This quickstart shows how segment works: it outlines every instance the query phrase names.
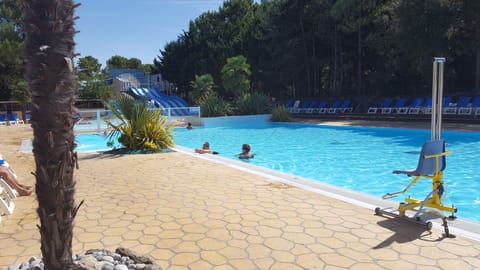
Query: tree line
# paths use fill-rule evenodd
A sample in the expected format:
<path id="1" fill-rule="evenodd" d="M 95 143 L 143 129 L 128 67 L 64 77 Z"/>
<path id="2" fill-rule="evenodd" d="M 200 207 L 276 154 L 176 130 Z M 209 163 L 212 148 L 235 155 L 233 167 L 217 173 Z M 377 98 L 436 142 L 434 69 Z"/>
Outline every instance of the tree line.
<path id="1" fill-rule="evenodd" d="M 432 63 L 434 57 L 446 57 L 445 76 L 445 94 L 454 95 L 480 93 L 480 1 L 473 0 L 263 0 L 259 3 L 249 0 L 228 0 L 218 10 L 204 13 L 190 22 L 188 30 L 184 30 L 177 39 L 168 43 L 154 61 L 156 69 L 167 80 L 175 84 L 187 95 L 192 91 L 191 83 L 196 75 L 211 74 L 220 94 L 228 98 L 228 94 L 220 84 L 222 75 L 221 71 L 228 58 L 239 55 L 246 57 L 251 69 L 251 89 L 278 98 L 334 97 L 340 96 L 361 98 L 387 96 L 427 96 L 431 94 Z"/>
<path id="2" fill-rule="evenodd" d="M 194 92 L 192 84 L 196 77 L 211 73 L 215 86 L 215 92 L 228 99 L 235 99 L 223 86 L 221 70 L 229 58 L 241 55 L 245 57 L 250 66 L 250 89 L 270 96 L 280 98 L 335 97 L 428 96 L 431 88 L 432 58 L 438 56 L 446 57 L 445 78 L 445 95 L 475 94 L 480 92 L 480 1 L 470 0 L 263 0 L 259 3 L 249 0 L 227 0 L 215 11 L 205 12 L 190 22 L 188 29 L 179 34 L 178 38 L 165 46 L 152 64 L 142 64 L 139 59 L 112 56 L 103 70 L 95 58 L 88 56 L 79 59 L 77 69 L 80 81 L 89 75 L 92 81 L 105 77 L 107 68 L 141 68 L 152 74 L 161 73 L 163 78 L 177 85 L 180 95 L 190 97 Z M 0 100 L 16 99 L 28 102 L 28 90 L 24 78 L 24 39 L 19 22 L 21 14 L 17 0 L 1 0 L 0 5 Z"/>
<path id="3" fill-rule="evenodd" d="M 31 98 L 27 83 L 25 79 L 25 68 L 26 62 L 24 52 L 25 48 L 25 36 L 21 22 L 22 19 L 21 4 L 20 0 L 0 0 L 0 100 L 14 100 L 24 104 L 30 102 Z M 115 55 L 108 59 L 104 68 L 94 56 L 86 56 L 78 58 L 76 62 L 75 69 L 79 83 L 77 87 L 78 91 L 77 94 L 80 99 L 101 99 L 109 96 L 110 87 L 105 83 L 101 83 L 108 79 L 108 69 L 140 69 L 150 73 L 152 72 L 153 64 L 143 64 L 139 58 L 127 58 L 119 55 Z"/>

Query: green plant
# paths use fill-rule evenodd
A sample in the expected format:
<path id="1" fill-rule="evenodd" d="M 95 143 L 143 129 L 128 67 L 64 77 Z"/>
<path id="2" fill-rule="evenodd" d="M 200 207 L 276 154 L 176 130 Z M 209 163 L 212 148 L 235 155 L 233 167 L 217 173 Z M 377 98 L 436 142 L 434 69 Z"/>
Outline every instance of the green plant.
<path id="1" fill-rule="evenodd" d="M 193 92 L 191 94 L 191 98 L 192 100 L 195 104 L 199 104 L 211 94 L 214 90 L 216 86 L 214 82 L 213 78 L 211 74 L 205 74 L 200 76 L 196 75 L 195 76 L 195 80 L 190 82 L 190 86 L 193 88 Z"/>
<path id="2" fill-rule="evenodd" d="M 108 134 L 108 140 L 111 143 L 115 137 L 125 147 L 132 150 L 149 150 L 156 151 L 170 147 L 174 145 L 172 129 L 167 123 L 167 119 L 161 115 L 161 110 L 153 110 L 149 109 L 147 100 L 136 100 L 125 94 L 121 94 L 117 99 L 112 102 L 106 102 L 106 107 L 120 120 L 120 124 L 116 124 L 108 120 L 104 121 L 114 130 Z"/>
<path id="3" fill-rule="evenodd" d="M 249 78 L 251 74 L 250 67 L 246 59 L 243 55 L 239 55 L 234 57 L 228 58 L 226 63 L 221 70 L 222 76 L 223 85 L 226 91 L 231 94 L 234 98 L 238 98 L 243 94 L 247 92 L 250 87 L 250 82 Z"/>
<path id="4" fill-rule="evenodd" d="M 202 116 L 206 117 L 219 116 L 224 116 L 232 113 L 232 108 L 231 104 L 226 101 L 222 98 L 215 94 L 212 94 L 208 96 L 208 97 L 204 99 L 200 105 L 202 114 Z"/>
<path id="5" fill-rule="evenodd" d="M 292 118 L 287 108 L 283 106 L 278 106 L 273 109 L 272 114 L 270 121 L 275 122 L 288 122 L 292 121 Z"/>
<path id="6" fill-rule="evenodd" d="M 236 110 L 238 114 L 260 114 L 271 113 L 271 105 L 268 96 L 262 93 L 255 93 L 251 94 L 245 93 L 241 97 L 237 102 L 237 110 Z"/>

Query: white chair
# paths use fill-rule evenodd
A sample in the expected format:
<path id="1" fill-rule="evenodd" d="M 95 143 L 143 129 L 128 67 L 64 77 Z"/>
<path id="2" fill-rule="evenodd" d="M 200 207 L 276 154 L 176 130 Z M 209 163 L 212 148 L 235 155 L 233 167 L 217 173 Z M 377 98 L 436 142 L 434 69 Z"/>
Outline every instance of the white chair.
<path id="1" fill-rule="evenodd" d="M 0 179 L 0 208 L 5 214 L 10 215 L 13 213 L 15 206 L 13 199 L 14 199 L 16 195 L 16 191 L 11 188 L 1 177 Z"/>

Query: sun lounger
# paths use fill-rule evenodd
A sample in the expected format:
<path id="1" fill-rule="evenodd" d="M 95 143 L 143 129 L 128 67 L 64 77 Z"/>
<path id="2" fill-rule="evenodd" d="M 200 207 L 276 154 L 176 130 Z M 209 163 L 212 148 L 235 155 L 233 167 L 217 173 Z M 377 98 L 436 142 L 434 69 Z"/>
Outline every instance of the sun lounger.
<path id="1" fill-rule="evenodd" d="M 6 119 L 6 115 L 4 114 L 0 114 L 0 125 L 7 125 Z"/>
<path id="2" fill-rule="evenodd" d="M 13 212 L 15 207 L 13 200 L 15 198 L 13 195 L 14 193 L 11 187 L 0 177 L 0 208 L 2 212 L 10 216 Z"/>
<path id="3" fill-rule="evenodd" d="M 293 113 L 297 114 L 302 112 L 307 109 L 310 104 L 310 101 L 306 100 L 306 101 L 299 102 L 301 103 L 296 107 L 298 108 L 295 108 L 290 112 Z"/>
<path id="4" fill-rule="evenodd" d="M 456 104 L 453 104 L 452 102 L 452 98 L 447 96 L 448 97 L 443 97 L 443 101 L 442 106 L 443 114 L 456 114 L 457 110 Z"/>
<path id="5" fill-rule="evenodd" d="M 7 167 L 13 177 L 17 178 L 17 176 L 14 170 L 10 167 L 9 163 L 5 160 L 2 154 L 0 154 L 0 166 Z M 17 197 L 17 191 L 14 189 L 10 188 L 10 187 L 8 184 L 6 190 L 9 193 L 10 197 L 14 198 Z M 6 185 L 6 183 L 3 179 L 2 181 L 4 181 Z M 1 180 L 1 176 L 0 178 Z"/>
<path id="6" fill-rule="evenodd" d="M 331 114 L 335 113 L 341 104 L 343 102 L 339 99 L 335 100 L 333 104 L 328 108 L 327 112 Z"/>
<path id="7" fill-rule="evenodd" d="M 390 113 L 398 111 L 399 108 L 404 107 L 405 103 L 406 105 L 407 99 L 405 98 L 399 98 L 393 107 L 383 108 L 382 107 L 381 113 L 384 114 L 390 114 Z"/>
<path id="8" fill-rule="evenodd" d="M 20 119 L 19 118 L 18 114 L 16 113 L 9 113 L 11 114 L 7 114 L 6 116 L 10 125 L 23 124 L 24 124 L 24 121 Z"/>
<path id="9" fill-rule="evenodd" d="M 424 99 L 418 98 L 416 98 L 412 100 L 411 104 L 407 106 L 403 106 L 396 109 L 397 114 L 405 114 L 409 113 L 410 108 L 415 107 L 419 106 L 417 105 Z"/>
<path id="10" fill-rule="evenodd" d="M 293 105 L 293 101 L 289 99 L 289 100 L 286 101 L 284 106 L 288 111 Z"/>
<path id="11" fill-rule="evenodd" d="M 385 98 L 382 102 L 379 107 L 370 107 L 367 112 L 369 114 L 374 114 L 376 113 L 383 108 L 387 108 L 391 106 L 392 100 L 391 98 Z"/>
<path id="12" fill-rule="evenodd" d="M 480 96 L 475 96 L 475 97 L 472 102 L 464 106 L 460 106 L 457 113 L 460 115 L 468 115 L 472 114 L 472 111 L 476 113 L 475 109 L 480 108 Z M 476 115 L 480 114 L 480 112 L 477 114 Z"/>
<path id="13" fill-rule="evenodd" d="M 337 108 L 336 112 L 346 113 L 347 112 L 351 112 L 353 111 L 353 107 L 350 107 L 351 101 L 350 99 L 345 99 L 339 107 L 340 108 Z"/>
<path id="14" fill-rule="evenodd" d="M 305 111 L 306 114 L 312 114 L 318 107 L 319 102 L 315 101 L 312 101 L 310 104 L 309 109 L 308 107 Z"/>
<path id="15" fill-rule="evenodd" d="M 300 104 L 300 100 L 296 100 L 293 105 L 293 106 L 289 108 L 289 112 L 292 113 L 295 111 L 296 111 Z"/>
<path id="16" fill-rule="evenodd" d="M 431 114 L 432 108 L 432 98 L 430 97 L 431 98 L 427 98 L 423 107 L 421 110 L 424 114 Z"/>
<path id="17" fill-rule="evenodd" d="M 328 110 L 327 101 L 323 100 L 322 100 L 317 107 L 317 113 L 320 114 L 325 114 L 327 111 Z"/>
<path id="18" fill-rule="evenodd" d="M 299 109 L 298 113 L 306 113 L 311 109 L 312 109 L 316 106 L 317 102 L 315 101 L 305 101 L 302 107 L 300 108 Z"/>
<path id="19" fill-rule="evenodd" d="M 408 109 L 408 114 L 417 114 L 419 113 L 423 103 L 424 99 L 422 98 L 415 98 L 412 102 L 409 108 Z"/>

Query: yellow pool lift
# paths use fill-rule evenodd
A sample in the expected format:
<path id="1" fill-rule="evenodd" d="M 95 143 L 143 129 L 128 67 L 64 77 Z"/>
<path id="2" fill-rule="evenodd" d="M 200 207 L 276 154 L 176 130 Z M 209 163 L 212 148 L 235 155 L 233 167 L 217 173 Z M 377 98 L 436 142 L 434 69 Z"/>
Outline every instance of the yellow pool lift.
<path id="1" fill-rule="evenodd" d="M 415 170 L 404 171 L 398 170 L 393 171 L 393 173 L 400 174 L 405 174 L 414 178 L 403 190 L 386 194 L 381 198 L 388 199 L 404 193 L 419 180 L 422 178 L 428 178 L 432 180 L 432 191 L 422 200 L 409 197 L 405 198 L 405 202 L 400 203 L 398 209 L 398 213 L 388 211 L 377 207 L 374 212 L 378 215 L 383 215 L 397 218 L 425 226 L 429 231 L 432 227 L 432 223 L 421 219 L 420 215 L 425 212 L 432 213 L 442 219 L 446 237 L 452 237 L 449 233 L 447 219 L 455 219 L 454 213 L 458 210 L 453 206 L 446 206 L 442 202 L 445 191 L 443 177 L 443 172 L 446 167 L 446 156 L 452 153 L 445 150 L 445 141 L 441 139 L 442 108 L 443 94 L 443 77 L 445 58 L 439 57 L 435 57 L 433 63 L 432 100 L 431 127 L 431 140 L 424 143 L 420 155 L 417 167 Z M 417 211 L 413 218 L 406 215 L 407 210 Z M 448 217 L 443 214 L 444 211 L 452 213 Z"/>

